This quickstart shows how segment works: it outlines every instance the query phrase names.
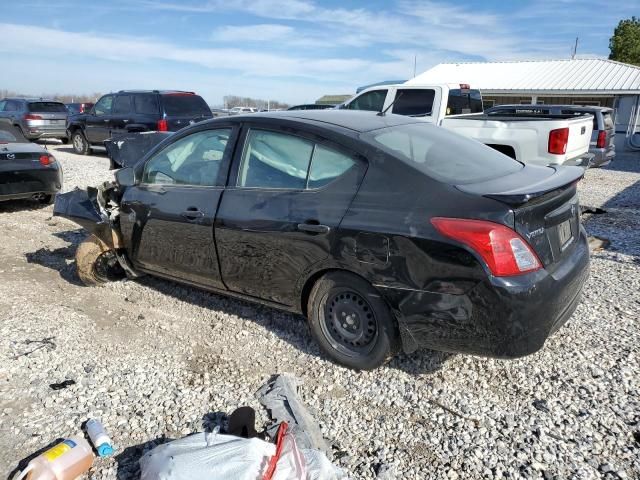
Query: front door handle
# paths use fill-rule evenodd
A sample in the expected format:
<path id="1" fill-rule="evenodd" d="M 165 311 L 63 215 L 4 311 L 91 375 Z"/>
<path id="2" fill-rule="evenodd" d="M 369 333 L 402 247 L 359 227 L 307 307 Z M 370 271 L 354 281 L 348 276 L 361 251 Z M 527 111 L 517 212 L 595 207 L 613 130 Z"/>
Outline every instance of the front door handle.
<path id="1" fill-rule="evenodd" d="M 204 212 L 201 211 L 195 207 L 190 207 L 185 211 L 181 213 L 181 216 L 187 219 L 191 220 L 195 220 L 204 217 Z"/>
<path id="2" fill-rule="evenodd" d="M 305 232 L 319 234 L 328 234 L 330 231 L 330 227 L 326 225 L 307 223 L 302 223 L 297 225 L 298 230 Z"/>

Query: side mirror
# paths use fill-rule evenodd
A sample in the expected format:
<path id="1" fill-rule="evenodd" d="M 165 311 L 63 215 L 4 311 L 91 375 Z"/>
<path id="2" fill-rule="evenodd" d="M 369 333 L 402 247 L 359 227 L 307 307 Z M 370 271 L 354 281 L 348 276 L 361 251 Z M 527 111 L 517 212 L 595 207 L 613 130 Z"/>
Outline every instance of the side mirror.
<path id="1" fill-rule="evenodd" d="M 135 179 L 135 173 L 134 169 L 130 167 L 125 167 L 127 168 L 122 168 L 118 170 L 115 174 L 116 183 L 120 186 L 125 187 L 133 186 L 136 184 Z"/>

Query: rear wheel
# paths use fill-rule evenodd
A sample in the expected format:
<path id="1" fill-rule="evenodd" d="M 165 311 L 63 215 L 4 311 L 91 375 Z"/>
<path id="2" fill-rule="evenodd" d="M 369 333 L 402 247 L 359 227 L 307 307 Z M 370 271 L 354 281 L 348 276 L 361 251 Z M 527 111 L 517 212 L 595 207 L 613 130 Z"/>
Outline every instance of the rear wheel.
<path id="1" fill-rule="evenodd" d="M 313 287 L 308 302 L 308 317 L 312 333 L 321 348 L 331 359 L 345 366 L 360 370 L 373 369 L 381 365 L 398 350 L 399 340 L 395 321 L 387 305 L 376 290 L 367 282 L 358 276 L 345 272 L 331 272 L 321 278 Z"/>
<path id="2" fill-rule="evenodd" d="M 111 281 L 116 281 L 125 277 L 125 273 L 119 263 L 113 250 L 108 247 L 105 243 L 93 235 L 91 235 L 78 246 L 76 253 L 76 265 L 78 276 L 83 283 L 88 286 L 96 286 Z"/>
<path id="3" fill-rule="evenodd" d="M 86 155 L 90 153 L 90 147 L 88 142 L 85 137 L 80 130 L 76 130 L 72 133 L 71 137 L 73 148 L 76 153 L 82 155 Z"/>

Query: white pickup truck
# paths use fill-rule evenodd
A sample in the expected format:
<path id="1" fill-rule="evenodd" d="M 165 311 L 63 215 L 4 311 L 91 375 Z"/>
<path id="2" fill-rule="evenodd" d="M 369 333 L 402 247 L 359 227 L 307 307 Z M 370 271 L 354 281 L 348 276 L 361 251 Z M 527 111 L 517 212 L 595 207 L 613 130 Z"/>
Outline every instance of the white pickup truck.
<path id="1" fill-rule="evenodd" d="M 488 116 L 484 114 L 480 91 L 463 84 L 416 85 L 406 84 L 373 86 L 363 91 L 338 108 L 358 110 L 382 111 L 415 117 L 479 141 L 522 162 L 543 165 L 575 165 L 588 167 L 592 154 L 588 154 L 592 128 L 592 117 L 588 115 L 577 117 L 573 115 L 555 115 L 530 117 Z"/>

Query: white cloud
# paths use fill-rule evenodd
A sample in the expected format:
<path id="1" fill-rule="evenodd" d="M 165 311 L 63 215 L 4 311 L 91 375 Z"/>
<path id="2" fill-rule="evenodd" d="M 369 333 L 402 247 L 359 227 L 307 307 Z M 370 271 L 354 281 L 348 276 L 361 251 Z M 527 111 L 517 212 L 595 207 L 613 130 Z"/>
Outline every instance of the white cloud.
<path id="1" fill-rule="evenodd" d="M 215 41 L 230 42 L 245 42 L 249 43 L 270 41 L 288 39 L 295 33 L 295 29 L 289 26 L 276 24 L 259 24 L 255 25 L 232 26 L 230 25 L 216 29 L 212 34 L 211 39 Z"/>

